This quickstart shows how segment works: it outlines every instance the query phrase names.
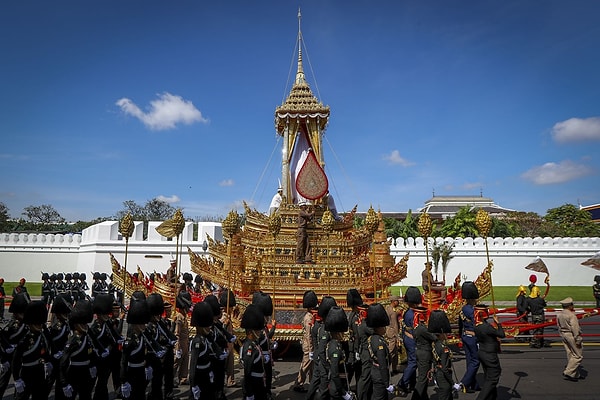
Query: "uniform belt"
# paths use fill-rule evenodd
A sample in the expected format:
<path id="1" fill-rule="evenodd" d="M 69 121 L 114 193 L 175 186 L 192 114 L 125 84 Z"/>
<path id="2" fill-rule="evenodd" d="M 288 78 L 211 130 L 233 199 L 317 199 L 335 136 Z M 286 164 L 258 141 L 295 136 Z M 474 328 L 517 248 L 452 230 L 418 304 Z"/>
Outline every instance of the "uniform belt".
<path id="1" fill-rule="evenodd" d="M 474 336 L 475 334 L 475 332 L 474 331 L 467 330 L 463 331 L 464 336 L 465 335 L 469 335 Z"/>
<path id="2" fill-rule="evenodd" d="M 251 375 L 253 377 L 262 378 L 264 377 L 264 373 L 262 372 L 251 372 L 250 376 Z"/>
<path id="3" fill-rule="evenodd" d="M 72 366 L 86 366 L 90 364 L 90 361 L 88 360 L 84 361 L 73 361 L 69 364 Z"/>
<path id="4" fill-rule="evenodd" d="M 412 334 L 408 332 L 404 332 L 404 335 L 410 338 L 413 338 L 413 335 Z"/>
<path id="5" fill-rule="evenodd" d="M 42 359 L 38 359 L 38 360 L 30 362 L 24 363 L 21 365 L 24 367 L 28 367 L 35 366 L 43 364 L 43 360 Z"/>
<path id="6" fill-rule="evenodd" d="M 136 368 L 139 367 L 143 367 L 145 366 L 145 362 L 136 363 L 128 362 L 128 367 Z"/>
<path id="7" fill-rule="evenodd" d="M 196 369 L 202 370 L 210 368 L 211 365 L 210 362 L 209 363 L 202 365 L 196 365 Z"/>

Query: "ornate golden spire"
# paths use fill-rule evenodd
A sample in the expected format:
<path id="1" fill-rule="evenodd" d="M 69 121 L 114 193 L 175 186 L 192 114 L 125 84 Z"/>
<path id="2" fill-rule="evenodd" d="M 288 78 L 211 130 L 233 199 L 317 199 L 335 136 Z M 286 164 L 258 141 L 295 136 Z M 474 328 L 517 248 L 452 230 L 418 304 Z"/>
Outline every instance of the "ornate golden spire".
<path id="1" fill-rule="evenodd" d="M 298 45 L 298 57 L 297 72 L 296 76 L 295 85 L 306 84 L 305 76 L 304 74 L 302 60 L 302 44 L 301 21 L 301 13 L 299 7 L 298 12 L 298 39 L 297 37 Z"/>

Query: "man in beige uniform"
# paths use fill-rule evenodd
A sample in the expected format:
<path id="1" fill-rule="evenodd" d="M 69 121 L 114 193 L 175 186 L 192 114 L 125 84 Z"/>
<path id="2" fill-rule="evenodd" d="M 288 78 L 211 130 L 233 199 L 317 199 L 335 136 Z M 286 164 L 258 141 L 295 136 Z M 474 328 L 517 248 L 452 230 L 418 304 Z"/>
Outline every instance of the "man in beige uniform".
<path id="1" fill-rule="evenodd" d="M 313 367 L 313 356 L 314 346 L 311 337 L 311 329 L 313 325 L 314 316 L 318 304 L 318 300 L 315 292 L 311 290 L 304 292 L 303 299 L 303 306 L 307 311 L 304 316 L 302 321 L 303 331 L 302 343 L 303 357 L 298 375 L 294 383 L 293 388 L 294 391 L 303 393 L 308 391 L 303 384 L 308 381 L 309 374 L 312 379 Z"/>
<path id="2" fill-rule="evenodd" d="M 177 341 L 174 348 L 174 374 L 177 384 L 183 385 L 188 384 L 189 360 L 189 337 L 190 335 L 187 315 L 192 304 L 191 295 L 187 292 L 180 292 L 176 299 L 176 309 L 177 311 L 174 323 L 175 325 L 174 333 L 177 338 Z"/>
<path id="3" fill-rule="evenodd" d="M 399 296 L 390 296 L 390 304 L 385 307 L 385 310 L 389 318 L 389 324 L 386 328 L 385 334 L 389 352 L 391 372 L 393 374 L 398 373 L 398 353 L 399 349 L 398 342 L 399 329 L 398 318 L 398 313 L 396 310 L 399 304 Z"/>
<path id="4" fill-rule="evenodd" d="M 562 338 L 568 361 L 565 369 L 563 372 L 563 377 L 568 380 L 575 381 L 580 378 L 579 367 L 583 358 L 582 352 L 583 348 L 582 345 L 583 339 L 581 335 L 581 330 L 576 316 L 574 310 L 573 300 L 570 296 L 560 302 L 564 310 L 557 314 L 557 324 L 559 332 Z"/>

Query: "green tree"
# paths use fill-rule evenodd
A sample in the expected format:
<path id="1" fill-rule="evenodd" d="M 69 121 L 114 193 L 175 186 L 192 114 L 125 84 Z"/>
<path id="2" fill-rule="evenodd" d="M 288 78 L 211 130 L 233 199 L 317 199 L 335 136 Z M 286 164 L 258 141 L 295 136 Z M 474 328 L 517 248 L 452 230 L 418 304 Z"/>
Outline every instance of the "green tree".
<path id="1" fill-rule="evenodd" d="M 147 221 L 147 216 L 145 208 L 132 200 L 128 200 L 123 202 L 123 209 L 119 211 L 115 214 L 115 219 L 120 221 L 125 215 L 130 214 L 134 220 L 139 221 Z"/>
<path id="2" fill-rule="evenodd" d="M 459 237 L 463 238 L 470 237 L 474 237 L 478 236 L 478 232 L 475 221 L 477 211 L 468 206 L 465 206 L 458 210 L 458 212 L 452 217 L 445 219 L 441 226 L 436 231 L 436 235 L 444 237 Z"/>
<path id="3" fill-rule="evenodd" d="M 544 220 L 541 216 L 534 212 L 520 212 L 516 211 L 514 212 L 509 212 L 502 220 L 510 225 L 512 232 L 509 236 L 516 237 L 534 237 L 539 236 L 539 231 L 544 221 Z M 494 235 L 500 238 L 501 235 Z M 494 225 L 498 221 L 494 220 Z M 492 230 L 494 230 L 493 226 Z"/>
<path id="4" fill-rule="evenodd" d="M 543 226 L 544 231 L 541 233 L 547 233 L 543 236 L 579 237 L 596 236 L 600 235 L 600 225 L 596 224 L 592 221 L 591 215 L 588 211 L 579 209 L 578 207 L 572 204 L 564 204 L 562 206 L 548 210 L 544 218 L 545 224 Z"/>
<path id="5" fill-rule="evenodd" d="M 64 224 L 65 220 L 53 206 L 46 204 L 38 206 L 27 206 L 22 214 L 26 219 L 29 222 L 34 226 L 34 230 L 40 231 L 56 229 L 58 225 Z"/>
<path id="6" fill-rule="evenodd" d="M 175 208 L 165 201 L 154 198 L 147 202 L 144 208 L 146 212 L 146 216 L 148 221 L 163 221 L 172 218 L 177 208 Z"/>
<path id="7" fill-rule="evenodd" d="M 10 216 L 9 215 L 9 210 L 7 206 L 2 202 L 0 202 L 0 232 L 7 232 L 10 224 L 9 223 Z"/>

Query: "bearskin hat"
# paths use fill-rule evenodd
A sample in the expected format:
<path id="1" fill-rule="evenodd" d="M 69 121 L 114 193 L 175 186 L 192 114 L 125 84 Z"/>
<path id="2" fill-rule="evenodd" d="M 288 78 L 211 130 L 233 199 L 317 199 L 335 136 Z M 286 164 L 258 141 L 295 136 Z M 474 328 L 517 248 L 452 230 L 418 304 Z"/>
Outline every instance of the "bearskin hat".
<path id="1" fill-rule="evenodd" d="M 9 308 L 9 312 L 14 314 L 17 313 L 24 313 L 27 307 L 31 300 L 27 292 L 22 292 L 14 296 L 10 304 Z"/>
<path id="2" fill-rule="evenodd" d="M 389 325 L 390 321 L 389 317 L 382 304 L 378 303 L 375 303 L 370 305 L 367 311 L 367 315 L 366 322 L 367 326 L 371 328 L 385 327 Z"/>
<path id="3" fill-rule="evenodd" d="M 87 280 L 86 279 L 86 274 L 84 273 L 80 273 L 79 279 L 83 281 Z"/>
<path id="4" fill-rule="evenodd" d="M 107 277 L 107 274 L 105 273 L 101 273 L 100 276 L 100 280 L 105 281 L 106 281 Z"/>
<path id="5" fill-rule="evenodd" d="M 193 280 L 193 276 L 188 272 L 184 272 L 186 273 L 183 273 L 182 277 L 183 281 L 191 281 Z"/>
<path id="6" fill-rule="evenodd" d="M 600 275 L 596 275 L 594 278 L 594 280 L 596 283 L 600 283 Z"/>
<path id="7" fill-rule="evenodd" d="M 218 316 L 218 317 L 222 314 L 221 310 L 221 306 L 216 296 L 214 295 L 209 295 L 205 297 L 203 301 L 207 303 L 211 306 L 211 309 L 213 316 Z"/>
<path id="8" fill-rule="evenodd" d="M 134 291 L 131 296 L 130 300 L 130 304 L 135 301 L 138 300 L 146 300 L 147 298 L 145 293 L 141 291 Z"/>
<path id="9" fill-rule="evenodd" d="M 337 304 L 334 298 L 330 296 L 324 296 L 321 301 L 318 307 L 318 315 L 324 320 L 326 320 L 326 318 L 329 312 L 332 307 L 337 306 Z"/>
<path id="10" fill-rule="evenodd" d="M 258 330 L 263 329 L 264 325 L 264 315 L 260 307 L 254 304 L 250 304 L 246 309 L 241 319 L 241 328 L 251 330 Z"/>
<path id="11" fill-rule="evenodd" d="M 93 279 L 96 280 L 100 280 L 101 274 L 98 272 L 94 272 L 93 275 Z"/>
<path id="12" fill-rule="evenodd" d="M 69 314 L 72 310 L 73 307 L 69 296 L 65 294 L 60 294 L 55 297 L 52 304 L 51 311 L 54 314 Z"/>
<path id="13" fill-rule="evenodd" d="M 262 292 L 254 292 L 252 300 L 252 304 L 259 306 L 264 316 L 271 316 L 273 313 L 273 306 L 271 297 L 267 294 Z"/>
<path id="14" fill-rule="evenodd" d="M 182 309 L 190 309 L 192 306 L 192 300 L 191 295 L 189 292 L 185 291 L 186 292 L 180 292 L 177 297 L 176 300 L 176 307 Z"/>
<path id="15" fill-rule="evenodd" d="M 237 305 L 236 300 L 234 293 L 230 290 L 222 291 L 219 297 L 219 302 L 222 308 L 227 308 L 228 304 L 227 305 L 228 297 L 226 296 L 229 296 L 229 307 L 234 307 Z"/>
<path id="16" fill-rule="evenodd" d="M 55 273 L 53 273 L 51 274 L 49 279 L 54 282 L 55 281 L 57 280 L 57 277 Z"/>
<path id="17" fill-rule="evenodd" d="M 303 308 L 312 309 L 317 307 L 318 305 L 318 300 L 316 294 L 313 290 L 308 290 L 304 292 L 303 297 Z"/>
<path id="18" fill-rule="evenodd" d="M 478 289 L 474 283 L 475 282 L 469 281 L 467 281 L 462 284 L 462 288 L 461 290 L 463 299 L 470 300 L 478 299 L 479 297 L 479 293 Z"/>
<path id="19" fill-rule="evenodd" d="M 333 306 L 329 311 L 327 316 L 325 320 L 325 330 L 331 332 L 346 332 L 349 326 L 347 316 L 343 308 L 337 306 Z"/>
<path id="20" fill-rule="evenodd" d="M 58 273 L 57 275 L 57 279 L 59 280 L 63 280 L 64 278 L 64 277 L 63 273 Z"/>
<path id="21" fill-rule="evenodd" d="M 202 279 L 201 275 L 196 275 L 194 279 L 194 282 L 198 284 L 202 284 L 203 283 L 203 279 Z"/>
<path id="22" fill-rule="evenodd" d="M 75 280 L 77 280 L 81 277 L 80 276 L 79 272 L 75 272 L 72 274 L 72 278 Z"/>
<path id="23" fill-rule="evenodd" d="M 114 299 L 112 295 L 108 294 L 101 293 L 96 296 L 93 301 L 93 312 L 98 315 L 104 315 L 112 313 L 112 307 Z"/>
<path id="24" fill-rule="evenodd" d="M 45 280 L 49 280 L 50 278 L 49 274 L 47 272 L 43 272 L 45 273 L 42 273 L 42 278 L 40 279 Z"/>
<path id="25" fill-rule="evenodd" d="M 72 326 L 76 324 L 89 324 L 93 319 L 93 312 L 92 303 L 88 300 L 80 300 L 76 302 L 69 316 L 69 324 Z"/>
<path id="26" fill-rule="evenodd" d="M 451 327 L 450 322 L 447 315 L 444 311 L 440 310 L 433 310 L 429 316 L 428 325 L 428 331 L 432 333 L 451 333 Z"/>
<path id="27" fill-rule="evenodd" d="M 150 321 L 151 317 L 150 309 L 146 299 L 141 300 L 131 301 L 126 320 L 129 325 L 137 324 L 146 324 Z"/>
<path id="28" fill-rule="evenodd" d="M 199 328 L 204 327 L 209 327 L 213 325 L 213 312 L 210 303 L 206 302 L 199 302 L 194 305 L 191 318 L 191 325 Z"/>
<path id="29" fill-rule="evenodd" d="M 164 301 L 162 296 L 158 293 L 151 293 L 146 299 L 148 304 L 149 310 L 151 315 L 155 316 L 156 315 L 161 315 L 164 311 Z"/>
<path id="30" fill-rule="evenodd" d="M 66 273 L 64 279 L 68 281 L 71 280 L 72 280 L 72 274 L 70 273 Z"/>
<path id="31" fill-rule="evenodd" d="M 404 302 L 411 304 L 421 304 L 422 301 L 421 297 L 421 293 L 419 289 L 418 288 L 414 286 L 410 286 L 406 291 L 404 298 Z"/>
<path id="32" fill-rule="evenodd" d="M 23 323 L 33 325 L 42 325 L 46 323 L 48 315 L 48 313 L 45 302 L 41 301 L 31 301 L 26 307 L 24 314 Z"/>
<path id="33" fill-rule="evenodd" d="M 361 296 L 357 289 L 352 288 L 347 291 L 347 303 L 348 307 L 354 307 L 359 305 L 363 303 L 362 297 Z"/>

